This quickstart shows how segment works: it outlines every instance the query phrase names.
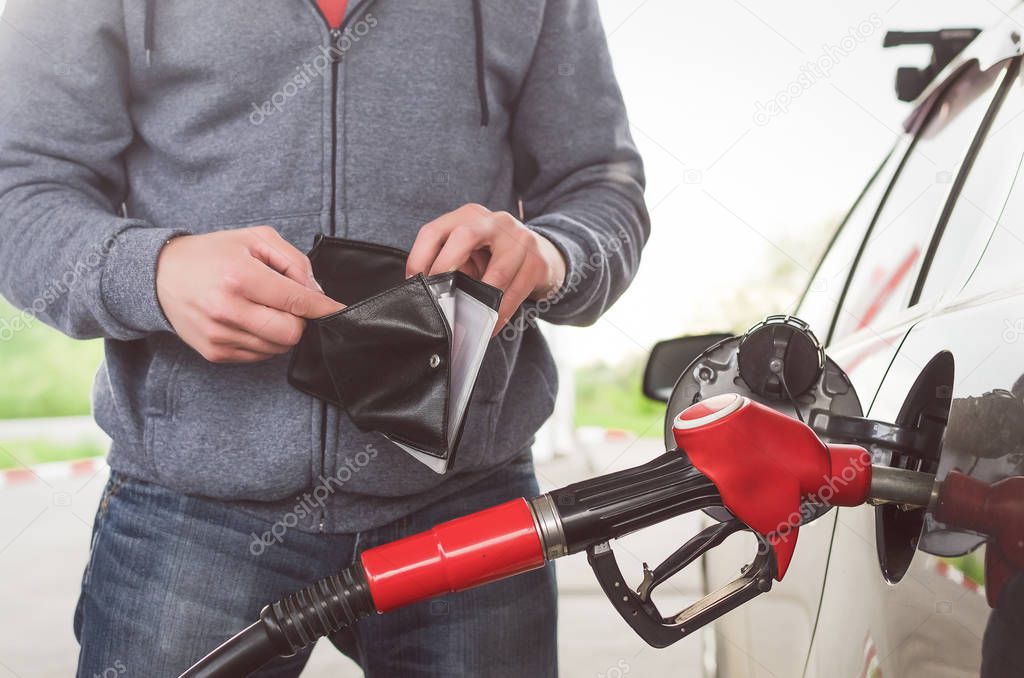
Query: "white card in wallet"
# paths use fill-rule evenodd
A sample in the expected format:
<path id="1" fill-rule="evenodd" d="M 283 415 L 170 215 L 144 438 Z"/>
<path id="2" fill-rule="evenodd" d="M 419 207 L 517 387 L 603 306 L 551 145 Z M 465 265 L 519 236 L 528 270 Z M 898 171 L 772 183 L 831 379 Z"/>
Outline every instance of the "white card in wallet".
<path id="1" fill-rule="evenodd" d="M 460 431 L 470 397 L 490 339 L 498 318 L 497 311 L 456 286 L 451 278 L 428 284 L 445 316 L 452 333 L 451 381 L 448 407 L 449 435 L 454 436 Z M 446 473 L 451 458 L 441 458 L 428 454 L 402 443 L 392 440 L 397 445 L 438 474 Z"/>

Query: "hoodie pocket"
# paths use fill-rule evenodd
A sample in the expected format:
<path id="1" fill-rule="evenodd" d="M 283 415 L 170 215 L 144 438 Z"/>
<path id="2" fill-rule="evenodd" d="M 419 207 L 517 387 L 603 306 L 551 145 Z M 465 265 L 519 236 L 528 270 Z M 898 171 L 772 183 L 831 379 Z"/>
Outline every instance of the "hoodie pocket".
<path id="1" fill-rule="evenodd" d="M 150 417 L 153 466 L 164 484 L 189 493 L 224 499 L 276 500 L 295 494 L 311 483 L 312 417 L 311 400 L 286 384 L 287 356 L 257 363 L 237 364 L 212 364 L 187 346 L 169 375 L 166 415 Z"/>
<path id="2" fill-rule="evenodd" d="M 153 351 L 153 356 L 145 373 L 145 417 L 161 416 L 166 414 L 171 395 L 170 390 L 171 379 L 182 353 L 187 348 L 175 335 L 165 334 L 156 335 Z"/>
<path id="3" fill-rule="evenodd" d="M 152 465 L 154 459 L 154 422 L 168 414 L 171 398 L 172 375 L 183 353 L 188 348 L 172 335 L 162 334 L 157 336 L 155 346 L 146 372 L 144 406 L 145 425 L 143 435 L 145 451 Z"/>

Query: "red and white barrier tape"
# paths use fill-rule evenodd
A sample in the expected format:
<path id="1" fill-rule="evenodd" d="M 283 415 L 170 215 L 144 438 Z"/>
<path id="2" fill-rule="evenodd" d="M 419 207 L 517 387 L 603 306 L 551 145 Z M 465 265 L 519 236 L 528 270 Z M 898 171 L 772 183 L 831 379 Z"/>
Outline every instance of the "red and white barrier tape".
<path id="1" fill-rule="evenodd" d="M 107 466 L 104 457 L 94 457 L 62 462 L 55 462 L 26 467 L 4 470 L 0 471 L 0 487 L 6 487 L 24 485 L 35 482 L 46 482 L 77 478 L 88 478 Z"/>

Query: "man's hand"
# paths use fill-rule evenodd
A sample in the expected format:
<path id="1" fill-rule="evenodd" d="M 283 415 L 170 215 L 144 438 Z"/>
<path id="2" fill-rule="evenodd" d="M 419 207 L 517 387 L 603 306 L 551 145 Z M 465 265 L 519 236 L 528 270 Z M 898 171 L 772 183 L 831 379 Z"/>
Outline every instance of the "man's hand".
<path id="1" fill-rule="evenodd" d="M 420 230 L 407 260 L 406 276 L 422 273 L 430 275 L 456 270 L 460 270 L 504 291 L 495 334 L 501 329 L 526 298 L 542 299 L 556 292 L 563 284 L 566 274 L 566 264 L 561 254 L 549 240 L 529 229 L 508 212 L 492 212 L 481 205 L 467 204 L 423 226 Z"/>
<path id="2" fill-rule="evenodd" d="M 327 297 L 315 282 L 308 258 L 267 225 L 174 238 L 165 245 L 158 258 L 156 283 L 158 300 L 168 320 L 181 338 L 210 362 L 256 362 L 285 352 L 301 339 L 306 318 L 320 317 L 341 309 L 343 305 Z"/>

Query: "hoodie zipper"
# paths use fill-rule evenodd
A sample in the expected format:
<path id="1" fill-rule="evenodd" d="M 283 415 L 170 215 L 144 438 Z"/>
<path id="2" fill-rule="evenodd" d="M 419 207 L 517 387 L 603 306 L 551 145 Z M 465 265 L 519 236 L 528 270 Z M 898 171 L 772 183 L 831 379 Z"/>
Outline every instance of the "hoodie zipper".
<path id="1" fill-rule="evenodd" d="M 330 165 L 331 179 L 330 183 L 329 220 L 329 235 L 336 236 L 336 219 L 335 214 L 337 202 L 337 142 L 338 138 L 337 109 L 337 92 L 340 57 L 335 53 L 336 49 L 340 51 L 340 39 L 343 32 L 339 29 L 331 29 L 330 34 L 330 63 L 331 79 L 330 83 L 331 95 L 331 158 Z M 321 400 L 320 453 L 321 478 L 326 471 L 326 455 L 328 428 L 327 422 L 328 412 L 328 404 Z M 325 531 L 326 508 L 321 507 L 318 530 L 322 535 Z"/>
<path id="2" fill-rule="evenodd" d="M 336 219 L 335 214 L 337 202 L 337 147 L 338 137 L 337 110 L 338 102 L 337 90 L 339 75 L 339 66 L 341 58 L 335 51 L 341 49 L 341 38 L 343 34 L 341 29 L 334 29 L 330 31 L 331 41 L 330 59 L 331 73 L 331 161 L 330 163 L 331 181 L 329 235 L 336 236 Z"/>
<path id="3" fill-rule="evenodd" d="M 338 95 L 339 67 L 342 56 L 341 39 L 351 20 L 372 4 L 375 0 L 362 0 L 348 12 L 338 29 L 330 29 L 330 44 L 329 55 L 330 59 L 331 137 L 329 235 L 336 236 L 337 178 L 338 146 Z M 320 447 L 321 477 L 326 470 L 326 460 L 328 425 L 328 406 L 326 402 L 321 401 L 320 406 L 321 419 L 320 424 Z M 321 509 L 318 529 L 320 533 L 325 533 L 326 509 Z M 323 21 L 327 22 L 314 0 L 310 0 Z M 313 482 L 319 482 L 318 478 Z"/>

